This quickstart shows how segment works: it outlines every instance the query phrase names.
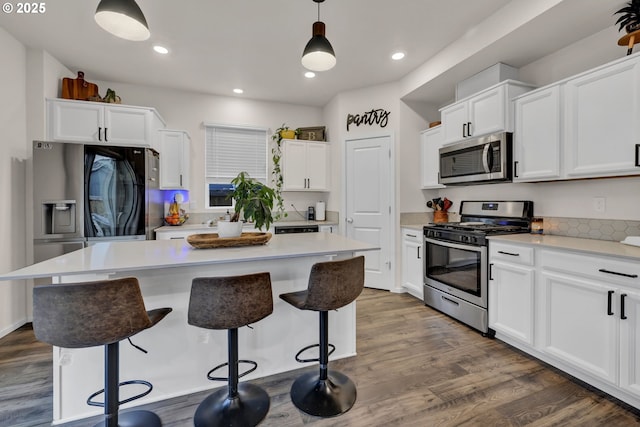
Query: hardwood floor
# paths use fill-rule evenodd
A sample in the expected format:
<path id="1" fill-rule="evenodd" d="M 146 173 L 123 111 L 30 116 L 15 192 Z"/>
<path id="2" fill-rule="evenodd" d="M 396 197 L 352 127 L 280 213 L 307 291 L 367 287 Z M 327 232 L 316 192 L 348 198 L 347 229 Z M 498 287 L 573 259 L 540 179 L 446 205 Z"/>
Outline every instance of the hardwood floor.
<path id="1" fill-rule="evenodd" d="M 358 399 L 352 409 L 340 417 L 324 419 L 309 416 L 296 409 L 290 401 L 289 389 L 294 377 L 314 367 L 251 381 L 265 388 L 271 397 L 270 412 L 261 425 L 278 427 L 321 426 L 640 426 L 640 411 L 595 390 L 497 340 L 488 339 L 467 327 L 427 307 L 411 296 L 366 289 L 358 300 L 358 353 L 356 357 L 331 362 L 330 369 L 339 370 L 352 378 L 358 387 Z M 51 419 L 52 369 L 50 347 L 34 340 L 32 330 L 26 326 L 0 340 L 0 427 L 48 426 Z M 146 406 L 160 415 L 165 426 L 193 426 L 192 418 L 197 406 L 209 393 L 203 392 Z M 64 424 L 69 427 L 93 425 L 98 419 Z"/>

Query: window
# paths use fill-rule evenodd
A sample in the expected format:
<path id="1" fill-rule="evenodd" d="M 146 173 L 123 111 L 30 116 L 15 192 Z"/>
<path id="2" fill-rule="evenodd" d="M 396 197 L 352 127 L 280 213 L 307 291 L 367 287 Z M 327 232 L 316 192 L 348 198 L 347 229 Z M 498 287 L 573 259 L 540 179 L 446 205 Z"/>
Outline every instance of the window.
<path id="1" fill-rule="evenodd" d="M 226 197 L 232 190 L 230 183 L 241 171 L 245 171 L 253 178 L 267 184 L 268 144 L 267 129 L 223 125 L 205 124 L 205 199 L 207 208 L 227 209 L 232 207 L 232 200 Z"/>

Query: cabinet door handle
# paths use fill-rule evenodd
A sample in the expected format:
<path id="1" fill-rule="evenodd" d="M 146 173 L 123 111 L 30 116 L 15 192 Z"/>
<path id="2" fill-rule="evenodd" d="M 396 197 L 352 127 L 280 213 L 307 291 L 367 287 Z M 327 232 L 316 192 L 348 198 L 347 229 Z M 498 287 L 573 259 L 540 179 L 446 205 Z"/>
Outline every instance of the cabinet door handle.
<path id="1" fill-rule="evenodd" d="M 464 139 L 467 136 L 466 131 L 467 124 L 465 122 L 462 126 L 462 131 L 463 135 L 462 135 Z"/>
<path id="2" fill-rule="evenodd" d="M 467 136 L 472 136 L 472 124 L 473 123 L 469 122 L 467 124 Z"/>
<path id="3" fill-rule="evenodd" d="M 520 256 L 520 254 L 518 253 L 513 253 L 502 251 L 498 251 L 499 255 L 500 254 L 511 256 Z"/>
<path id="4" fill-rule="evenodd" d="M 411 237 L 416 238 L 417 236 L 418 235 L 408 234 L 404 234 L 408 237 Z"/>
<path id="5" fill-rule="evenodd" d="M 621 304 L 620 311 L 621 309 L 621 314 L 620 318 L 623 320 L 626 320 L 627 318 L 626 314 L 625 313 L 625 299 L 627 296 L 627 294 L 621 294 Z"/>
<path id="6" fill-rule="evenodd" d="M 180 178 L 180 185 L 182 188 L 183 184 L 183 177 L 181 173 Z"/>
<path id="7" fill-rule="evenodd" d="M 107 127 L 105 127 L 104 130 L 104 138 L 105 142 L 108 142 L 107 133 Z"/>
<path id="8" fill-rule="evenodd" d="M 613 271 L 605 269 L 599 269 L 598 271 L 603 273 L 621 276 L 631 278 L 638 278 L 638 275 L 636 274 L 630 274 Z"/>
<path id="9" fill-rule="evenodd" d="M 98 138 L 99 141 L 102 141 L 102 127 L 99 127 Z"/>
<path id="10" fill-rule="evenodd" d="M 307 178 L 307 188 L 310 189 L 310 178 Z"/>
<path id="11" fill-rule="evenodd" d="M 636 144 L 635 147 L 635 165 L 636 167 L 640 167 L 640 144 Z"/>
<path id="12" fill-rule="evenodd" d="M 417 259 L 421 259 L 420 254 L 420 248 L 418 245 L 417 250 Z"/>
<path id="13" fill-rule="evenodd" d="M 514 164 L 514 177 L 516 177 L 517 179 L 518 175 L 517 168 L 519 161 L 515 161 Z"/>
<path id="14" fill-rule="evenodd" d="M 612 290 L 608 291 L 607 311 L 607 315 L 611 316 L 614 314 L 612 310 L 612 296 L 614 293 L 614 291 L 610 291 Z"/>
<path id="15" fill-rule="evenodd" d="M 490 281 L 493 280 L 493 274 L 492 276 L 493 268 L 493 263 L 490 263 L 489 266 L 489 279 Z"/>

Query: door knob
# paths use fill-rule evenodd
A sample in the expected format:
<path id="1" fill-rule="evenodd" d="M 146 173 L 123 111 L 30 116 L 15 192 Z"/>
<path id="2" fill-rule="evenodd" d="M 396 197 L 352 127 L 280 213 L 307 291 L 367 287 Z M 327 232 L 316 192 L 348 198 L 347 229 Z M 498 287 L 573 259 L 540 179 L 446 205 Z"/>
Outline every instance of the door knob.
<path id="1" fill-rule="evenodd" d="M 353 218 L 349 217 L 346 219 L 346 222 L 350 224 L 353 223 Z"/>

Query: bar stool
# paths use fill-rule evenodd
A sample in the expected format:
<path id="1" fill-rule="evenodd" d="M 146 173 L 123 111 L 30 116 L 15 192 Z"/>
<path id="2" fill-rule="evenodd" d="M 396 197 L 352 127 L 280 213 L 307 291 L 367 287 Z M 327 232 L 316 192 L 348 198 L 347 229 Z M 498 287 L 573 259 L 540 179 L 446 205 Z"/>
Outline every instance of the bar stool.
<path id="1" fill-rule="evenodd" d="M 188 324 L 209 329 L 228 329 L 228 362 L 219 365 L 207 372 L 207 379 L 227 382 L 227 389 L 218 390 L 207 397 L 198 407 L 194 416 L 194 427 L 231 426 L 255 426 L 264 419 L 269 409 L 270 401 L 268 394 L 261 388 L 255 385 L 246 383 L 238 384 L 240 378 L 254 371 L 257 367 L 257 362 L 238 359 L 238 328 L 259 321 L 273 312 L 273 303 L 270 273 L 258 273 L 246 275 L 226 277 L 193 278 L 188 313 Z M 228 377 L 214 377 L 211 373 L 228 365 Z M 252 367 L 240 374 L 238 368 L 239 363 L 246 363 Z"/>
<path id="2" fill-rule="evenodd" d="M 104 346 L 104 372 L 105 388 L 91 395 L 87 400 L 88 405 L 104 407 L 104 421 L 95 425 L 110 427 L 154 427 L 162 425 L 160 418 L 153 412 L 140 410 L 118 413 L 119 405 L 143 397 L 150 393 L 153 387 L 149 382 L 140 379 L 119 383 L 119 342 L 153 326 L 171 312 L 172 308 L 163 308 L 146 311 L 138 281 L 135 277 L 108 280 L 37 286 L 33 289 L 33 328 L 37 339 L 52 345 L 65 348 L 82 348 L 98 346 Z M 119 385 L 141 384 L 147 387 L 147 391 L 119 402 Z M 93 399 L 104 392 L 104 402 L 97 402 Z"/>
<path id="3" fill-rule="evenodd" d="M 298 362 L 319 361 L 319 374 L 311 372 L 302 375 L 294 381 L 290 393 L 292 401 L 296 407 L 308 414 L 321 417 L 329 417 L 339 415 L 348 411 L 356 401 L 357 390 L 352 380 L 340 372 L 328 370 L 328 357 L 336 348 L 328 342 L 328 312 L 350 304 L 360 295 L 364 286 L 364 256 L 359 256 L 351 259 L 317 263 L 312 266 L 307 290 L 291 293 L 281 294 L 280 298 L 298 309 L 318 311 L 320 319 L 319 326 L 319 344 L 310 345 L 300 350 L 295 357 Z M 301 353 L 313 347 L 319 347 L 319 359 L 300 359 Z"/>

